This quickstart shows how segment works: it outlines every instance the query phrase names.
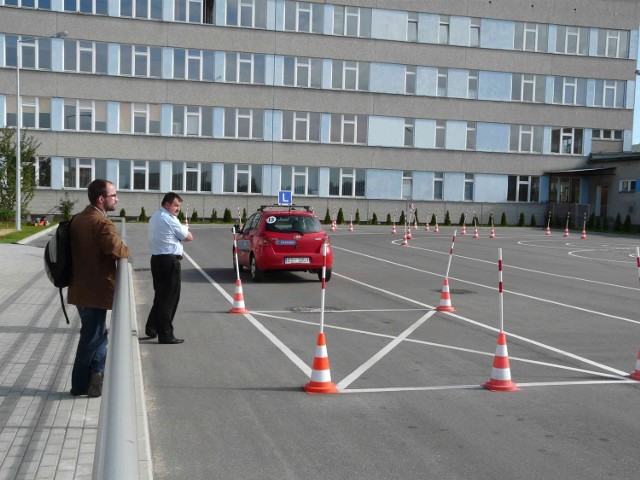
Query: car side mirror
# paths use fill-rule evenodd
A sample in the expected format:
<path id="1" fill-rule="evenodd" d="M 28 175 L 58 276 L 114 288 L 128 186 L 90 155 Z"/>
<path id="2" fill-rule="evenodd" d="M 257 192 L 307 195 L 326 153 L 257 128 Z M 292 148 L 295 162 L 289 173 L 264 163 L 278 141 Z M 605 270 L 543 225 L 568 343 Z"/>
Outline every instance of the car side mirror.
<path id="1" fill-rule="evenodd" d="M 233 227 L 234 228 L 236 233 L 242 233 L 242 229 L 239 224 L 234 224 Z"/>

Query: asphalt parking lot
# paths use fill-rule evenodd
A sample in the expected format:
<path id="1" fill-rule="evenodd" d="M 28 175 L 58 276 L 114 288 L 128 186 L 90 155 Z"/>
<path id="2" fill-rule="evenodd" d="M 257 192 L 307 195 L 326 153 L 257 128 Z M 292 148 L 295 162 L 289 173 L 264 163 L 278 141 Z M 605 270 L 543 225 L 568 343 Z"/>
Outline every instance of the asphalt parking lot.
<path id="1" fill-rule="evenodd" d="M 454 312 L 437 312 L 455 227 L 440 228 L 439 234 L 414 229 L 408 247 L 400 247 L 401 235 L 391 235 L 389 227 L 360 227 L 349 233 L 346 226 L 331 234 L 335 258 L 332 278 L 325 290 L 324 328 L 332 378 L 342 392 L 336 395 L 306 395 L 301 388 L 309 379 L 319 325 L 322 289 L 316 275 L 305 273 L 278 273 L 259 284 L 252 283 L 246 270 L 241 276 L 247 315 L 229 314 L 236 282 L 232 267 L 232 236 L 229 227 L 194 225 L 194 241 L 185 248 L 182 298 L 175 323 L 177 336 L 185 338 L 184 345 L 167 346 L 140 339 L 155 479 L 267 478 L 444 479 L 636 478 L 640 462 L 637 455 L 639 384 L 625 377 L 635 369 L 640 341 L 636 299 L 640 292 L 635 255 L 637 238 L 590 234 L 585 241 L 573 231 L 568 239 L 559 230 L 546 237 L 543 229 L 513 228 L 497 229 L 497 239 L 489 239 L 489 228 L 481 228 L 479 239 L 458 234 L 448 276 Z M 491 377 L 500 320 L 497 249 L 503 249 L 503 315 L 512 379 L 521 390 L 514 392 L 490 392 L 480 386 Z M 144 323 L 153 296 L 144 225 L 127 225 L 128 242 L 132 248 L 139 325 Z"/>

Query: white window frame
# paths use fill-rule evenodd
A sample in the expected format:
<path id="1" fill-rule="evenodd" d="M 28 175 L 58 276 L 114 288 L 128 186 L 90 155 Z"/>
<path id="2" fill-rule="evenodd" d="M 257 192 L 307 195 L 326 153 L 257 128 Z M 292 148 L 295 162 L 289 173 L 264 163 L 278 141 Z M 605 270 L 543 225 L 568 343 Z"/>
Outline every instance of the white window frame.
<path id="1" fill-rule="evenodd" d="M 433 200 L 444 200 L 444 172 L 434 172 L 433 183 Z M 441 195 L 437 195 L 438 189 L 440 194 Z"/>
<path id="2" fill-rule="evenodd" d="M 225 171 L 222 177 L 226 176 L 226 169 L 232 166 L 233 168 L 233 191 L 226 191 L 224 188 L 224 179 L 223 182 L 223 193 L 246 194 L 261 194 L 262 185 L 259 186 L 260 192 L 252 192 L 252 180 L 254 176 L 253 168 L 261 169 L 263 165 L 255 164 L 224 164 Z M 239 175 L 247 175 L 247 191 L 245 192 L 238 191 L 238 181 Z"/>
<path id="3" fill-rule="evenodd" d="M 288 184 L 291 191 L 297 196 L 318 196 L 318 186 L 316 183 L 315 187 L 316 193 L 310 192 L 311 186 L 309 182 L 310 175 L 309 171 L 312 167 L 316 172 L 316 182 L 318 179 L 318 174 L 317 167 L 288 166 L 283 168 L 290 169 L 291 178 L 286 179 L 285 181 L 283 177 L 284 173 L 281 173 L 280 185 L 282 189 Z M 304 194 L 296 190 L 296 179 L 302 179 Z"/>
<path id="4" fill-rule="evenodd" d="M 405 118 L 404 123 L 404 137 L 403 141 L 404 147 L 412 148 L 415 144 L 415 119 L 411 118 Z"/>
<path id="5" fill-rule="evenodd" d="M 435 145 L 434 145 L 436 149 L 446 149 L 446 120 L 436 120 L 435 127 Z"/>
<path id="6" fill-rule="evenodd" d="M 635 193 L 636 189 L 636 180 L 620 180 L 619 183 L 619 192 L 622 193 Z"/>
<path id="7" fill-rule="evenodd" d="M 417 67 L 414 65 L 405 65 L 405 94 L 410 95 L 415 95 L 417 86 Z M 411 84 L 413 88 L 409 88 Z"/>
<path id="8" fill-rule="evenodd" d="M 22 117 L 21 128 L 43 129 L 50 130 L 51 128 L 51 118 L 52 114 L 51 109 L 51 98 L 47 97 L 28 96 L 20 95 L 22 102 Z M 17 122 L 17 109 L 16 96 L 7 96 L 5 106 L 6 110 L 5 115 L 5 125 L 9 127 L 15 127 Z M 46 102 L 48 104 L 48 108 L 45 113 L 48 113 L 49 117 L 49 127 L 42 127 L 40 124 L 40 117 L 43 112 L 43 106 Z M 25 124 L 25 114 L 30 108 L 34 115 L 34 124 L 33 126 Z M 11 113 L 15 117 L 16 122 L 9 122 L 8 118 Z"/>
<path id="9" fill-rule="evenodd" d="M 437 87 L 436 96 L 441 97 L 447 97 L 448 87 L 448 69 L 443 67 L 437 68 Z"/>
<path id="10" fill-rule="evenodd" d="M 474 200 L 475 192 L 475 174 L 469 174 L 465 173 L 464 185 L 463 196 L 463 201 L 470 201 L 470 202 Z M 471 198 L 468 198 L 467 192 L 469 185 L 471 189 Z"/>
<path id="11" fill-rule="evenodd" d="M 402 184 L 402 189 L 401 198 L 405 200 L 412 200 L 413 180 L 412 171 L 403 171 Z"/>
<path id="12" fill-rule="evenodd" d="M 365 192 L 361 195 L 356 195 L 357 187 L 356 183 L 358 177 L 358 173 L 361 169 L 352 168 L 348 168 L 332 167 L 329 171 L 336 169 L 339 171 L 338 185 L 339 189 L 338 194 L 328 194 L 332 197 L 336 197 L 363 198 L 366 194 L 366 184 L 365 187 Z M 344 182 L 349 179 L 351 180 L 352 188 L 352 193 L 347 195 L 344 191 Z M 366 182 L 366 173 L 364 176 Z M 330 173 L 330 179 L 331 177 L 331 171 Z"/>
<path id="13" fill-rule="evenodd" d="M 65 99 L 63 106 L 63 116 L 67 106 L 73 106 L 74 110 L 75 119 L 73 128 L 66 128 L 67 123 L 66 118 L 63 122 L 63 130 L 70 131 L 96 132 L 105 133 L 107 129 L 101 130 L 96 130 L 96 122 L 98 114 L 98 110 L 95 105 L 100 102 L 100 107 L 99 109 L 104 116 L 102 120 L 106 125 L 107 117 L 107 106 L 105 102 L 90 100 L 69 99 Z M 79 128 L 81 127 L 80 120 L 82 116 L 88 114 L 91 116 L 91 128 L 88 130 Z"/>
<path id="14" fill-rule="evenodd" d="M 224 124 L 226 127 L 226 116 L 231 112 L 234 116 L 234 127 L 235 131 L 233 136 L 229 135 L 225 127 L 224 132 L 224 138 L 240 139 L 247 140 L 259 139 L 260 141 L 264 136 L 264 130 L 261 137 L 256 136 L 256 132 L 254 132 L 254 117 L 258 114 L 263 114 L 263 110 L 250 109 L 244 108 L 225 108 L 225 120 Z M 240 128 L 239 128 L 242 121 L 248 121 L 249 135 L 248 137 L 241 137 L 238 135 Z"/>
<path id="15" fill-rule="evenodd" d="M 479 18 L 471 18 L 470 21 L 469 44 L 470 47 L 479 47 L 480 45 L 481 23 Z"/>
<path id="16" fill-rule="evenodd" d="M 355 145 L 361 145 L 364 143 L 358 143 L 358 136 L 359 129 L 364 128 L 366 129 L 366 119 L 364 120 L 365 126 L 360 125 L 360 117 L 365 118 L 364 116 L 353 114 L 332 114 L 332 120 L 337 117 L 340 123 L 340 136 L 339 134 L 340 141 L 331 141 L 331 143 Z M 353 135 L 354 137 L 352 141 L 345 141 L 345 127 L 350 125 L 353 125 Z M 331 121 L 332 129 L 335 123 Z M 330 138 L 334 137 L 333 132 Z"/>
<path id="17" fill-rule="evenodd" d="M 479 79 L 479 75 L 478 70 L 469 70 L 468 75 L 468 88 L 467 99 L 477 99 L 478 97 Z"/>
<path id="18" fill-rule="evenodd" d="M 465 146 L 466 150 L 471 151 L 476 151 L 477 131 L 477 126 L 476 122 L 468 121 L 467 120 L 466 131 Z"/>
<path id="19" fill-rule="evenodd" d="M 407 21 L 407 29 L 406 42 L 418 42 L 418 25 L 419 17 L 417 12 L 408 12 Z"/>
<path id="20" fill-rule="evenodd" d="M 625 95 L 626 95 L 625 88 L 626 84 L 624 81 L 614 80 L 596 80 L 594 102 L 594 106 L 606 108 L 624 108 Z M 608 93 L 612 93 L 612 97 L 610 100 L 606 97 Z M 618 92 L 622 92 L 619 95 Z M 598 99 L 600 96 L 600 102 Z"/>
<path id="21" fill-rule="evenodd" d="M 559 131 L 559 151 L 551 151 L 552 154 L 570 155 L 582 155 L 584 148 L 584 129 L 579 128 L 565 127 L 557 127 L 552 129 L 552 147 L 553 145 L 553 131 Z M 582 131 L 582 141 L 580 151 L 576 151 L 577 147 L 576 146 L 575 138 L 578 131 Z M 564 150 L 563 146 L 568 140 L 570 147 L 570 152 L 562 151 Z"/>
<path id="22" fill-rule="evenodd" d="M 447 15 L 439 15 L 438 32 L 438 44 L 450 44 L 450 17 Z"/>
<path id="23" fill-rule="evenodd" d="M 562 26 L 558 28 L 558 39 L 561 39 L 562 32 L 564 31 L 564 50 L 559 50 L 556 46 L 556 53 L 571 55 L 585 56 L 588 55 L 589 47 L 589 35 L 588 31 L 585 27 L 571 26 Z M 586 45 L 581 51 L 581 41 L 582 35 L 586 35 Z M 570 46 L 570 40 L 572 40 L 575 39 L 575 52 Z"/>
<path id="24" fill-rule="evenodd" d="M 86 188 L 88 185 L 80 185 L 81 174 L 83 170 L 88 170 L 90 173 L 90 181 L 95 180 L 95 159 L 92 158 L 64 157 L 63 178 L 63 188 L 80 189 Z M 66 184 L 66 177 L 65 172 L 67 160 L 74 160 L 73 173 L 74 178 L 73 181 L 74 185 Z"/>
<path id="25" fill-rule="evenodd" d="M 508 183 L 509 185 L 509 179 L 515 177 L 516 179 L 515 199 L 511 200 L 509 198 L 508 185 L 507 188 L 507 202 L 520 203 L 526 203 L 539 202 L 539 197 L 540 177 L 536 176 L 518 175 L 509 175 Z M 534 177 L 537 181 L 538 187 L 538 199 L 532 199 L 532 194 L 534 182 Z M 526 184 L 527 190 L 527 200 L 520 200 L 520 192 L 521 186 L 525 186 Z"/>

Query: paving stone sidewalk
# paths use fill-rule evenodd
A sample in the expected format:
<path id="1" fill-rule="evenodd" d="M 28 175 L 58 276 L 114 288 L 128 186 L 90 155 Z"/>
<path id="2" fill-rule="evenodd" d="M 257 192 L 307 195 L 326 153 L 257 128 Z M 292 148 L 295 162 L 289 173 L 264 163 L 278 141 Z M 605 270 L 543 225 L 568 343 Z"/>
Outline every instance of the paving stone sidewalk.
<path id="1" fill-rule="evenodd" d="M 101 398 L 72 397 L 69 392 L 71 385 L 71 371 L 79 334 L 80 324 L 76 308 L 68 305 L 67 311 L 72 325 L 67 325 L 62 311 L 58 292 L 49 281 L 44 271 L 43 248 L 28 245 L 0 244 L 0 480 L 29 479 L 91 479 Z M 136 382 L 140 467 L 140 479 L 152 479 L 141 375 L 138 343 L 134 342 L 133 350 Z"/>

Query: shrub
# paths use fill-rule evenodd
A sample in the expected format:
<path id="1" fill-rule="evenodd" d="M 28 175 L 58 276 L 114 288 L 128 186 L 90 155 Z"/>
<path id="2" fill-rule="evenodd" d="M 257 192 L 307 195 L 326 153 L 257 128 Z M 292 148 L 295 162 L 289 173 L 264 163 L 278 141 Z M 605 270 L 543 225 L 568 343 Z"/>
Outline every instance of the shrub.
<path id="1" fill-rule="evenodd" d="M 519 227 L 524 227 L 525 225 L 525 216 L 523 212 L 521 212 L 519 217 L 518 224 Z"/>
<path id="2" fill-rule="evenodd" d="M 500 225 L 503 226 L 503 227 L 508 225 L 507 222 L 506 212 L 502 212 L 501 218 Z"/>
<path id="3" fill-rule="evenodd" d="M 404 210 L 402 210 L 400 215 L 398 223 L 401 224 L 405 224 L 406 222 Z"/>
<path id="4" fill-rule="evenodd" d="M 181 210 L 180 210 L 177 216 L 178 219 L 180 223 L 184 223 L 185 221 L 185 215 L 183 211 Z"/>
<path id="5" fill-rule="evenodd" d="M 144 207 L 141 207 L 141 212 L 138 218 L 138 221 L 143 222 L 147 222 L 148 220 L 148 218 L 146 214 L 145 209 Z"/>
<path id="6" fill-rule="evenodd" d="M 391 215 L 392 214 L 388 213 L 387 216 L 385 224 L 387 225 L 391 225 L 392 224 Z"/>
<path id="7" fill-rule="evenodd" d="M 332 220 L 331 220 L 329 208 L 327 208 L 326 214 L 324 220 L 324 224 L 331 224 Z"/>
<path id="8" fill-rule="evenodd" d="M 58 207 L 62 215 L 64 221 L 69 221 L 71 218 L 74 205 L 77 203 L 77 200 L 70 200 L 69 193 L 65 192 L 64 198 L 61 198 Z"/>
<path id="9" fill-rule="evenodd" d="M 193 213 L 192 213 L 190 221 L 193 222 L 198 222 L 199 220 L 198 214 L 196 210 L 194 209 Z"/>
<path id="10" fill-rule="evenodd" d="M 337 224 L 341 224 L 340 225 L 344 224 L 344 215 L 342 207 L 340 207 L 337 214 L 337 219 L 336 217 Z"/>
<path id="11" fill-rule="evenodd" d="M 629 214 L 627 214 L 623 225 L 623 231 L 629 233 L 631 232 L 631 218 Z"/>
<path id="12" fill-rule="evenodd" d="M 534 214 L 532 214 L 530 222 L 530 226 L 532 227 L 536 227 L 537 225 L 536 218 Z"/>
<path id="13" fill-rule="evenodd" d="M 360 210 L 356 209 L 354 221 L 357 224 L 361 223 L 360 222 L 360 216 L 359 211 Z"/>
<path id="14" fill-rule="evenodd" d="M 460 217 L 459 224 L 461 227 L 464 223 L 465 224 L 466 217 L 465 213 L 462 213 Z"/>
<path id="15" fill-rule="evenodd" d="M 126 217 L 126 213 L 124 208 L 122 208 L 119 213 L 119 217 L 123 218 Z"/>
<path id="16" fill-rule="evenodd" d="M 246 223 L 247 217 L 246 207 L 245 209 L 244 207 L 242 213 L 241 222 L 242 224 Z"/>
<path id="17" fill-rule="evenodd" d="M 432 215 L 430 223 L 431 224 L 435 225 L 437 222 L 437 214 L 434 212 Z"/>
<path id="18" fill-rule="evenodd" d="M 614 221 L 614 231 L 620 231 L 622 228 L 622 222 L 620 213 L 618 213 Z"/>
<path id="19" fill-rule="evenodd" d="M 452 225 L 451 224 L 450 214 L 448 210 L 447 210 L 445 214 L 445 216 L 444 225 L 448 226 Z"/>
<path id="20" fill-rule="evenodd" d="M 215 208 L 213 208 L 212 211 L 210 219 L 210 223 L 212 223 L 216 222 L 218 218 L 217 217 L 217 212 Z"/>
<path id="21" fill-rule="evenodd" d="M 232 223 L 233 221 L 233 220 L 230 208 L 225 208 L 223 216 L 223 222 L 226 223 Z"/>
<path id="22" fill-rule="evenodd" d="M 378 224 L 378 221 L 376 213 L 374 212 L 372 215 L 371 224 L 376 225 Z"/>

